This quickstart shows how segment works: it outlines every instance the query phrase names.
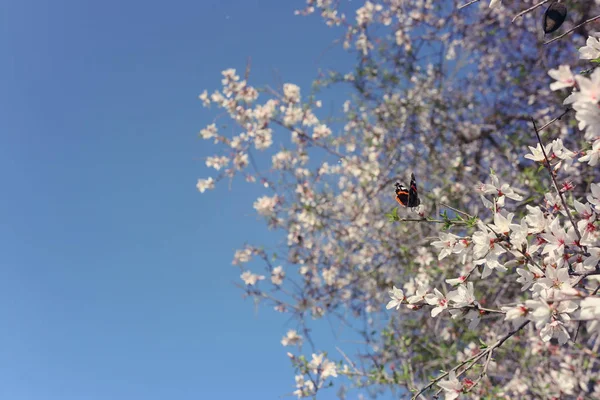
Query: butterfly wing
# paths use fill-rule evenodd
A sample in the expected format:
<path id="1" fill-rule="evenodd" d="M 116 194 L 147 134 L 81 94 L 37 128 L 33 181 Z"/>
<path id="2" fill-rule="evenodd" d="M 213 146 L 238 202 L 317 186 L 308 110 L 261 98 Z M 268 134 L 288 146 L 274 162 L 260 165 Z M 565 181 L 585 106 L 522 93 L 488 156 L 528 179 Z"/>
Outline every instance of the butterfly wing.
<path id="1" fill-rule="evenodd" d="M 396 183 L 396 187 L 395 191 L 396 195 L 395 200 L 401 205 L 405 207 L 408 205 L 409 199 L 409 190 L 399 183 Z"/>
<path id="2" fill-rule="evenodd" d="M 413 172 L 411 176 L 410 188 L 408 192 L 408 197 L 407 206 L 410 207 L 415 207 L 419 206 L 420 202 L 420 200 L 418 197 L 418 191 L 415 177 Z"/>

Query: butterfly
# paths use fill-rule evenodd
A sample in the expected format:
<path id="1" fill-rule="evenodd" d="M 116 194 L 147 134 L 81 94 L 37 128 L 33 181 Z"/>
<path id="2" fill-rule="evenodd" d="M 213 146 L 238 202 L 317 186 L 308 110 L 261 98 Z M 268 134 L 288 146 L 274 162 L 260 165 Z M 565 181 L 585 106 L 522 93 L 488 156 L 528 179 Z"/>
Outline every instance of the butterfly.
<path id="1" fill-rule="evenodd" d="M 415 176 L 413 172 L 411 175 L 410 188 L 408 189 L 398 182 L 396 182 L 395 187 L 396 200 L 401 206 L 413 208 L 419 206 L 420 200 L 418 197 L 418 193 Z"/>

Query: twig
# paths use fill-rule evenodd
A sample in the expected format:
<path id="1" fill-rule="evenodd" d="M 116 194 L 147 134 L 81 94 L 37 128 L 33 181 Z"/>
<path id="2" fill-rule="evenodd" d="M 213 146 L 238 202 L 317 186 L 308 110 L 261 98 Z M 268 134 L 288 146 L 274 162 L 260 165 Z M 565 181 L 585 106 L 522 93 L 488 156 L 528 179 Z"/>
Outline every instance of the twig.
<path id="1" fill-rule="evenodd" d="M 437 219 L 419 218 L 404 218 L 400 219 L 400 218 L 396 221 L 405 222 L 420 222 L 441 223 L 446 223 L 446 221 Z M 467 222 L 459 221 L 455 221 L 457 222 L 453 222 L 453 225 L 467 225 Z"/>
<path id="2" fill-rule="evenodd" d="M 350 365 L 354 368 L 356 374 L 357 373 L 359 375 L 364 375 L 362 372 L 357 369 L 355 364 L 340 348 L 336 346 L 336 350 L 338 350 Z"/>
<path id="3" fill-rule="evenodd" d="M 252 62 L 252 58 L 249 56 L 247 60 L 247 63 L 245 71 L 245 75 L 244 79 L 247 81 L 248 81 L 251 67 Z"/>
<path id="4" fill-rule="evenodd" d="M 459 10 L 466 7 L 479 1 L 480 0 L 471 0 L 473 1 L 469 1 L 469 2 L 462 5 L 458 7 L 458 11 Z"/>
<path id="5" fill-rule="evenodd" d="M 579 243 L 582 238 L 570 212 L 567 206 L 566 201 L 559 187 L 555 178 L 554 173 L 551 166 L 543 144 L 541 140 L 537 126 L 534 119 L 532 117 L 532 122 L 537 139 L 542 151 L 546 162 L 546 166 L 549 172 L 554 185 L 557 192 L 560 198 L 565 211 L 571 223 L 578 238 Z"/>
<path id="6" fill-rule="evenodd" d="M 514 23 L 516 19 L 527 13 L 528 13 L 532 11 L 546 3 L 551 0 L 543 0 L 543 1 L 523 11 L 519 13 L 513 18 L 511 22 Z"/>
<path id="7" fill-rule="evenodd" d="M 458 213 L 462 214 L 469 218 L 474 218 L 471 215 L 463 211 L 459 210 L 444 203 L 441 203 L 440 201 L 440 205 L 449 209 L 450 209 L 455 212 Z"/>
<path id="8" fill-rule="evenodd" d="M 482 371 L 478 378 L 469 389 L 464 392 L 467 393 L 471 391 L 476 387 L 486 374 L 489 367 L 490 362 L 492 358 L 493 353 L 493 349 L 490 349 Z"/>
<path id="9" fill-rule="evenodd" d="M 570 111 L 573 109 L 569 107 L 559 116 L 553 119 L 549 122 L 544 125 L 540 128 L 539 127 L 538 132 L 540 132 L 546 128 L 550 125 L 558 120 L 559 120 L 564 116 Z"/>
<path id="10" fill-rule="evenodd" d="M 556 41 L 571 33 L 580 27 L 586 24 L 594 21 L 598 19 L 600 19 L 600 15 L 597 16 L 592 18 L 591 18 L 576 26 L 564 33 L 549 41 L 544 43 L 544 45 L 547 45 Z"/>
<path id="11" fill-rule="evenodd" d="M 583 321 L 579 321 L 577 327 L 575 335 L 573 339 L 573 342 L 576 343 L 577 338 L 580 331 L 580 329 L 583 323 Z"/>
<path id="12" fill-rule="evenodd" d="M 462 362 L 450 371 L 445 373 L 433 380 L 426 386 L 422 388 L 419 392 L 412 397 L 411 400 L 414 400 L 431 387 L 442 379 L 449 375 L 450 372 L 455 371 L 469 362 L 475 359 L 480 353 L 473 356 Z"/>
<path id="13" fill-rule="evenodd" d="M 492 309 L 486 308 L 479 306 L 475 306 L 474 308 L 478 310 L 483 311 L 489 313 L 495 313 L 502 314 L 506 314 L 506 312 L 504 311 Z"/>

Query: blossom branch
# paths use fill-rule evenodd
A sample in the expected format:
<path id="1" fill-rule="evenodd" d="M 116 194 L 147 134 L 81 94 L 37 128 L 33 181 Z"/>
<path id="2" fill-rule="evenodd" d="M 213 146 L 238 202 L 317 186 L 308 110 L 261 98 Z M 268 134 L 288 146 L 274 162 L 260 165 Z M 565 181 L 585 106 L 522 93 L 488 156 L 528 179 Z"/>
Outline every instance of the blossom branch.
<path id="1" fill-rule="evenodd" d="M 546 162 L 545 165 L 549 172 L 553 183 L 556 190 L 561 200 L 561 202 L 577 236 L 580 242 L 582 238 L 581 235 L 576 225 L 570 212 L 563 194 L 560 189 L 557 182 L 553 172 L 545 149 L 540 137 L 535 120 L 531 118 L 537 139 L 539 143 Z"/>
<path id="2" fill-rule="evenodd" d="M 448 376 L 452 371 L 456 371 L 467 363 L 471 363 L 469 366 L 458 374 L 457 373 L 457 377 L 464 374 L 472 368 L 475 364 L 478 361 L 486 355 L 492 352 L 497 348 L 501 347 L 504 342 L 508 339 L 513 336 L 531 322 L 529 321 L 525 321 L 518 327 L 508 332 L 505 336 L 500 339 L 493 345 L 489 347 L 484 351 L 475 355 L 464 361 L 450 371 L 447 372 L 441 375 L 432 381 L 415 395 L 410 399 L 412 400 L 416 399 L 420 395 L 427 390 L 437 383 L 442 379 Z"/>

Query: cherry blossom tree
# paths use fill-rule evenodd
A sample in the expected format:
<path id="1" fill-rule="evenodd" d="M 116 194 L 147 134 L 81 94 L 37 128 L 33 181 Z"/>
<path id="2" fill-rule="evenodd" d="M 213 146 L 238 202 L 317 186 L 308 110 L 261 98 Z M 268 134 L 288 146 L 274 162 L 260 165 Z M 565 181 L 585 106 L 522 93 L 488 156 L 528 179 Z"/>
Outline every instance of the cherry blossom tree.
<path id="1" fill-rule="evenodd" d="M 264 187 L 265 192 L 253 205 L 268 227 L 283 233 L 285 255 L 275 251 L 277 244 L 248 243 L 234 254 L 233 264 L 239 267 L 244 294 L 294 319 L 297 327 L 281 334 L 295 372 L 295 396 L 312 397 L 333 384 L 340 387 L 339 396 L 356 387 L 375 395 L 389 389 L 406 398 L 522 398 L 600 398 L 599 365 L 600 329 L 600 237 L 597 230 L 600 213 L 600 69 L 600 43 L 593 27 L 600 5 L 594 0 L 565 1 L 561 7 L 548 2 L 395 0 L 366 1 L 349 14 L 338 0 L 308 0 L 298 16 L 320 17 L 343 37 L 342 46 L 357 57 L 348 70 L 323 73 L 310 91 L 288 82 L 277 88 L 252 86 L 250 68 L 242 78 L 234 68 L 223 71 L 221 88 L 201 93 L 202 105 L 216 109 L 217 118 L 200 131 L 202 138 L 214 142 L 216 154 L 205 161 L 217 174 L 196 183 L 201 193 L 237 176 Z M 326 318 L 354 329 L 365 345 L 351 355 L 340 349 L 323 349 L 312 339 L 308 322 Z M 406 180 L 414 172 L 421 204 L 413 210 L 395 203 L 394 182 Z M 320 92 L 340 86 L 353 91 L 334 117 L 321 110 Z M 234 136 L 219 127 L 226 123 L 237 127 Z"/>

